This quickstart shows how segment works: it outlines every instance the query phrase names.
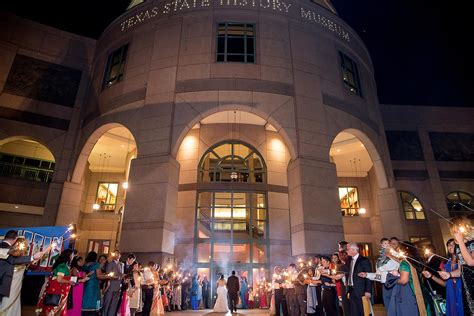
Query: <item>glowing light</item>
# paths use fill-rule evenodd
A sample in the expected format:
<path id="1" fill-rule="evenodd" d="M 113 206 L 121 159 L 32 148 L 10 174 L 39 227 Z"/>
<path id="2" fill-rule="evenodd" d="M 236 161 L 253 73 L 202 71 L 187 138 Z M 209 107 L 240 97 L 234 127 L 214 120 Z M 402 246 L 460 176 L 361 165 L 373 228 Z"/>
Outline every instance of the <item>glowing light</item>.
<path id="1" fill-rule="evenodd" d="M 424 251 L 426 255 L 429 255 L 431 252 L 427 247 Z"/>
<path id="2" fill-rule="evenodd" d="M 466 232 L 466 227 L 464 226 L 459 226 L 459 232 L 464 233 Z"/>
<path id="3" fill-rule="evenodd" d="M 303 276 L 305 279 L 309 277 L 307 276 L 309 275 L 305 274 Z"/>
<path id="4" fill-rule="evenodd" d="M 365 214 L 366 213 L 366 209 L 364 208 L 360 208 L 359 210 L 359 214 Z"/>
<path id="5" fill-rule="evenodd" d="M 333 269 L 332 272 L 333 275 L 336 275 L 337 274 L 337 270 L 335 269 Z"/>
<path id="6" fill-rule="evenodd" d="M 58 246 L 56 242 L 53 242 L 51 246 L 51 248 L 56 249 L 57 247 Z"/>
<path id="7" fill-rule="evenodd" d="M 125 190 L 127 190 L 129 187 L 129 183 L 127 182 L 123 182 L 122 184 L 122 188 Z"/>
<path id="8" fill-rule="evenodd" d="M 71 234 L 70 238 L 73 239 L 77 237 L 77 235 L 75 234 Z"/>
<path id="9" fill-rule="evenodd" d="M 21 242 L 19 245 L 19 250 L 24 250 L 26 247 L 25 243 Z"/>
<path id="10" fill-rule="evenodd" d="M 92 207 L 94 210 L 99 210 L 100 206 L 99 204 L 95 203 L 94 203 Z"/>
<path id="11" fill-rule="evenodd" d="M 304 260 L 302 258 L 298 258 L 298 262 L 300 263 Z"/>
<path id="12" fill-rule="evenodd" d="M 114 272 L 111 272 L 106 275 L 109 277 L 114 277 Z"/>

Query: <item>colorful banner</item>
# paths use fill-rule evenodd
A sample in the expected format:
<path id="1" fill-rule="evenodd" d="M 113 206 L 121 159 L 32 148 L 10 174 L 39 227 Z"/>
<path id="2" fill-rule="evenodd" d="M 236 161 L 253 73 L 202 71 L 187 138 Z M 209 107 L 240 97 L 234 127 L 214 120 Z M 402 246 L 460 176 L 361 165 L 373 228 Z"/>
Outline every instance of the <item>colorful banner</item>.
<path id="1" fill-rule="evenodd" d="M 68 230 L 68 226 L 49 226 L 45 227 L 13 228 L 0 228 L 0 242 L 8 230 L 17 230 L 19 236 L 24 236 L 27 246 L 27 254 L 32 256 L 38 252 L 48 248 L 54 243 L 56 246 L 51 248 L 51 250 L 37 263 L 29 265 L 27 272 L 27 275 L 45 275 L 49 274 L 56 259 L 63 250 L 70 248 L 73 242 L 70 238 L 70 236 L 73 232 Z"/>

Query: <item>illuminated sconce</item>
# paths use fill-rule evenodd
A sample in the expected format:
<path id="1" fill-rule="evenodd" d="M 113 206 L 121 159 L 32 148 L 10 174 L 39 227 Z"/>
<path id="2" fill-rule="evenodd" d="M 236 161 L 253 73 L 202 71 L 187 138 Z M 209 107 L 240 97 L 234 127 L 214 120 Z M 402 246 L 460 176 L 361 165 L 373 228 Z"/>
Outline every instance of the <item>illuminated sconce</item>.
<path id="1" fill-rule="evenodd" d="M 359 214 L 365 214 L 366 213 L 366 209 L 364 208 L 360 208 L 359 210 Z"/>
<path id="2" fill-rule="evenodd" d="M 130 187 L 129 186 L 128 182 L 123 182 L 122 184 L 122 188 L 126 190 Z"/>
<path id="3" fill-rule="evenodd" d="M 95 203 L 94 203 L 92 207 L 94 210 L 99 210 L 100 206 L 99 204 Z"/>
<path id="4" fill-rule="evenodd" d="M 237 173 L 236 172 L 232 172 L 230 176 L 230 177 L 232 180 L 236 180 L 238 177 Z"/>

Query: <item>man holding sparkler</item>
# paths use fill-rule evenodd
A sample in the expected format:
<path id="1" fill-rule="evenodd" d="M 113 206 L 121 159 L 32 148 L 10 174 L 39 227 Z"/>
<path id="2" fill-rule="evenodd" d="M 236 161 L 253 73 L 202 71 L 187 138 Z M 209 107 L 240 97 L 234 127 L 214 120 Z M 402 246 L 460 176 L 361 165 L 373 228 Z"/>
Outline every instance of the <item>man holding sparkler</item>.
<path id="1" fill-rule="evenodd" d="M 5 234 L 4 239 L 0 244 L 0 249 L 7 250 L 5 256 L 0 257 L 0 299 L 2 303 L 0 307 L 3 307 L 5 301 L 10 295 L 11 286 L 13 278 L 14 270 L 14 265 L 28 264 L 34 261 L 40 260 L 46 252 L 37 252 L 33 257 L 29 256 L 16 256 L 10 251 L 14 249 L 14 245 L 17 241 L 18 237 L 18 233 L 14 230 L 10 230 Z M 22 250 L 26 245 L 21 243 L 18 247 Z M 0 308 L 0 311 L 4 309 Z"/>

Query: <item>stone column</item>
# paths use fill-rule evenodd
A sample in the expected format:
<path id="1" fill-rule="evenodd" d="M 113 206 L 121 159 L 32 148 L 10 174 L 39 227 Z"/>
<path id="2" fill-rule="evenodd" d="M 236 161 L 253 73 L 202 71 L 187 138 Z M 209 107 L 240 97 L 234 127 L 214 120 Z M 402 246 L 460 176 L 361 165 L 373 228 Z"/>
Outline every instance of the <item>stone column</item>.
<path id="1" fill-rule="evenodd" d="M 175 234 L 176 212 L 178 191 L 179 163 L 172 157 L 168 155 L 155 155 L 142 157 L 132 160 L 129 179 L 129 188 L 127 192 L 119 249 L 124 253 L 132 252 L 136 254 L 140 261 L 145 262 L 152 260 L 159 263 L 173 255 L 175 239 Z"/>
<path id="2" fill-rule="evenodd" d="M 396 188 L 383 188 L 385 189 L 378 188 L 376 196 L 377 200 L 379 213 L 376 220 L 380 223 L 384 237 L 390 238 L 391 237 L 396 237 L 402 240 L 407 238 L 405 227 L 404 216 L 400 206 L 400 199 Z"/>
<path id="3" fill-rule="evenodd" d="M 73 223 L 78 224 L 80 217 L 80 206 L 85 185 L 67 181 L 62 185 L 62 191 L 60 201 L 56 218 L 55 225 L 59 226 L 62 225 L 67 225 Z M 44 216 L 46 221 L 48 216 Z"/>
<path id="4" fill-rule="evenodd" d="M 343 232 L 342 217 L 340 207 L 340 202 L 338 196 L 338 184 L 336 170 L 336 166 L 328 161 L 323 161 L 304 158 L 298 158 L 292 161 L 288 168 L 288 175 L 290 210 L 290 218 L 292 250 L 292 255 L 315 254 L 331 254 L 337 247 L 337 243 L 343 239 Z"/>

